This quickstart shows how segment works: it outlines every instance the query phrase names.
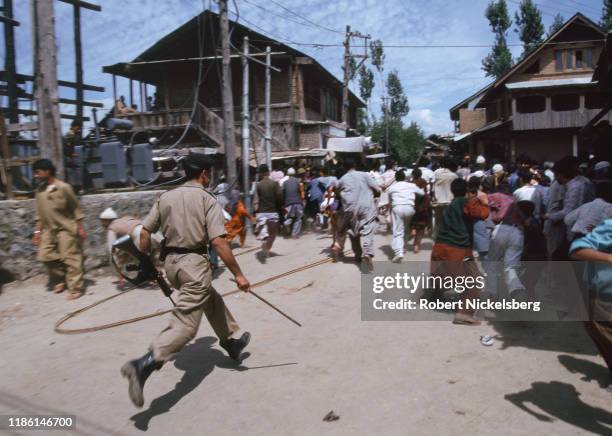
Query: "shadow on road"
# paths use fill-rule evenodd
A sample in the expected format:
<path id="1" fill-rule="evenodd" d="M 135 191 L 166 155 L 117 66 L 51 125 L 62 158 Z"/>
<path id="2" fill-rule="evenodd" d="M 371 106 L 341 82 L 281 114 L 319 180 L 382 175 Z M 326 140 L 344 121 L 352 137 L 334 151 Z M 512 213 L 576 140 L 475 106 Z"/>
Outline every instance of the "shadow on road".
<path id="1" fill-rule="evenodd" d="M 584 331 L 581 323 L 571 322 L 541 322 L 493 321 L 489 324 L 499 333 L 494 338 L 501 343 L 501 350 L 513 347 L 521 347 L 539 350 L 544 350 L 564 353 L 596 355 L 597 351 L 593 344 Z"/>
<path id="2" fill-rule="evenodd" d="M 217 367 L 230 369 L 239 369 L 240 367 L 221 351 L 211 347 L 216 342 L 216 338 L 210 337 L 203 337 L 188 345 L 179 353 L 173 361 L 176 368 L 185 372 L 173 390 L 153 400 L 148 409 L 132 416 L 130 419 L 134 422 L 135 427 L 144 431 L 148 430 L 149 423 L 153 417 L 166 413 L 184 397 L 191 392 Z M 249 353 L 244 353 L 243 358 L 248 357 Z"/>
<path id="3" fill-rule="evenodd" d="M 580 400 L 578 391 L 572 385 L 556 381 L 550 382 L 535 382 L 530 389 L 517 393 L 504 395 L 506 400 L 543 422 L 553 422 L 555 418 L 587 431 L 599 434 L 611 434 L 611 428 L 607 426 L 612 424 L 612 413 L 603 409 L 591 406 Z M 540 413 L 528 404 L 530 403 L 547 414 Z"/>
<path id="4" fill-rule="evenodd" d="M 580 380 L 587 382 L 596 381 L 601 388 L 607 388 L 612 381 L 610 375 L 609 370 L 605 367 L 596 363 L 587 360 L 581 359 L 568 355 L 559 355 L 558 359 L 561 364 L 566 367 L 566 369 L 572 373 L 579 373 L 584 375 Z"/>

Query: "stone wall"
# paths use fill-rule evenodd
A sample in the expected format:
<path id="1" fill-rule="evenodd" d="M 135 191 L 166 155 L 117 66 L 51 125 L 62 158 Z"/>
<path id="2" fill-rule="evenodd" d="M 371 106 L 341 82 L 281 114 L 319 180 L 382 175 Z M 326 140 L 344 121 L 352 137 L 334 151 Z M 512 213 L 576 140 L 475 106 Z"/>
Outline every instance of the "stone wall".
<path id="1" fill-rule="evenodd" d="M 0 201 L 0 264 L 21 280 L 31 277 L 42 272 L 42 265 L 36 261 L 36 248 L 32 245 L 31 240 L 35 224 L 34 200 L 23 200 L 21 201 Z M 132 192 L 88 195 L 80 197 L 81 207 L 85 216 L 84 224 L 88 237 L 84 245 L 85 263 L 86 270 L 109 262 L 106 248 L 106 232 L 100 224 L 98 216 L 106 207 L 113 207 L 119 216 L 129 215 L 140 218 L 146 215 L 157 198 L 163 191 L 146 191 L 142 192 Z"/>

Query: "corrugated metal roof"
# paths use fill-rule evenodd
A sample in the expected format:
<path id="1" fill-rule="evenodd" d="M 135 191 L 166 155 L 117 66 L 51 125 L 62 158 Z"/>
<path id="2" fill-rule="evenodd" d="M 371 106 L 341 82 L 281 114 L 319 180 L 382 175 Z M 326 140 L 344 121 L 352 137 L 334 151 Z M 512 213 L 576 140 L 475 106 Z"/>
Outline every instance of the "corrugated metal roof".
<path id="1" fill-rule="evenodd" d="M 545 88 L 550 87 L 591 85 L 597 83 L 590 80 L 592 80 L 591 76 L 586 76 L 582 77 L 570 78 L 562 79 L 558 79 L 542 80 L 508 83 L 504 86 L 510 90 L 519 89 Z"/>
<path id="2" fill-rule="evenodd" d="M 460 134 L 453 137 L 452 139 L 454 142 L 458 142 L 468 137 L 473 133 L 471 132 L 467 132 L 469 133 Z"/>
<path id="3" fill-rule="evenodd" d="M 361 153 L 368 142 L 365 137 L 361 136 L 360 137 L 342 138 L 329 138 L 327 144 L 327 149 L 337 152 L 354 152 Z"/>

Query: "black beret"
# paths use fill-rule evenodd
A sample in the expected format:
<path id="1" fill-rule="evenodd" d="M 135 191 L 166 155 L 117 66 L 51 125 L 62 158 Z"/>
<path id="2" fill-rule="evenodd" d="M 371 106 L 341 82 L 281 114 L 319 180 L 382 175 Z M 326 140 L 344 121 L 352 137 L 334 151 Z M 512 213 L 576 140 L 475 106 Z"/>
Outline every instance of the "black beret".
<path id="1" fill-rule="evenodd" d="M 189 167 L 195 170 L 207 170 L 211 168 L 214 163 L 212 159 L 206 155 L 199 153 L 192 153 L 188 155 L 183 159 L 184 165 Z"/>

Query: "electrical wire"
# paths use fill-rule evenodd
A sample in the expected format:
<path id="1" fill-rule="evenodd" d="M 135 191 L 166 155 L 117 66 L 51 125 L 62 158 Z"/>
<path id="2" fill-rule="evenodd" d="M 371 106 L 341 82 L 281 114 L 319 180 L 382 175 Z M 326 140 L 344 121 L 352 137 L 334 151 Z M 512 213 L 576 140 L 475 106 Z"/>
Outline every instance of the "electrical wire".
<path id="1" fill-rule="evenodd" d="M 194 118 L 199 101 L 199 91 L 203 80 L 202 71 L 203 60 L 200 59 L 198 63 L 198 73 L 197 75 L 198 79 L 195 87 L 193 100 L 194 101 L 189 120 L 182 133 L 179 137 L 176 142 L 162 149 L 159 153 L 160 156 L 179 145 L 187 134 L 193 123 Z M 204 45 L 202 38 L 202 32 L 201 28 L 202 20 L 200 15 L 198 19 L 198 49 L 200 57 L 201 58 L 203 57 Z"/>
<path id="2" fill-rule="evenodd" d="M 492 48 L 494 44 L 412 44 L 385 44 L 384 48 L 434 49 L 451 48 Z M 318 48 L 330 48 L 343 47 L 343 43 L 312 43 L 288 42 L 288 44 L 303 46 L 310 46 Z M 543 42 L 536 45 L 544 45 L 548 46 L 563 45 L 575 43 L 589 43 L 604 42 L 606 39 L 595 39 L 591 40 L 582 40 L 558 42 Z M 524 45 L 520 43 L 512 43 L 506 45 L 510 47 L 521 47 Z M 252 40 L 252 42 L 270 42 L 266 40 Z"/>
<path id="3" fill-rule="evenodd" d="M 326 27 L 309 19 L 308 18 L 293 11 L 274 0 L 268 0 L 272 3 L 278 6 L 284 10 L 300 18 L 316 27 L 320 29 L 329 31 L 338 34 L 344 35 L 346 33 L 345 32 L 338 30 Z"/>
<path id="4" fill-rule="evenodd" d="M 331 31 L 335 33 L 342 33 L 344 32 L 339 32 L 329 29 L 323 27 L 316 24 L 314 25 L 308 22 L 303 22 L 308 20 L 301 17 L 303 21 L 299 21 L 275 12 L 249 0 L 242 0 L 245 2 L 267 13 L 291 22 L 310 28 L 322 28 Z M 298 15 L 285 8 L 282 8 L 290 12 L 294 15 Z"/>

